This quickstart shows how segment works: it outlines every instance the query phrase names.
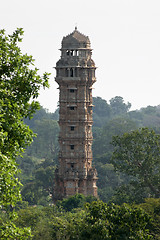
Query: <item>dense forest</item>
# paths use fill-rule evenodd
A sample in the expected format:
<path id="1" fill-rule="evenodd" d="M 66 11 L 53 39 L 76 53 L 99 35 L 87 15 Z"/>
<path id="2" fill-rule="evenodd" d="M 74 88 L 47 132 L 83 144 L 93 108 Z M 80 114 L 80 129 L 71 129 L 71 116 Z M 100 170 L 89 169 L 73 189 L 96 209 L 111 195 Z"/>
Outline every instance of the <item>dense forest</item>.
<path id="1" fill-rule="evenodd" d="M 145 127 L 152 128 L 156 133 L 160 133 L 160 106 L 154 107 L 149 106 L 146 108 L 134 111 L 129 111 L 131 104 L 129 103 L 125 104 L 122 97 L 116 96 L 115 98 L 111 99 L 109 104 L 103 99 L 99 97 L 93 98 L 94 105 L 93 110 L 93 162 L 98 172 L 98 192 L 99 198 L 105 202 L 113 201 L 117 203 L 124 202 L 134 202 L 138 203 L 142 202 L 144 198 L 151 196 L 153 197 L 156 195 L 147 192 L 146 187 L 135 190 L 130 183 L 134 178 L 128 174 L 121 171 L 115 170 L 112 162 L 113 144 L 111 144 L 113 136 L 120 135 L 127 132 L 131 132 L 140 128 Z M 23 199 L 29 203 L 29 205 L 38 205 L 36 204 L 44 205 L 48 204 L 48 201 L 52 201 L 52 193 L 54 182 L 54 170 L 58 161 L 58 133 L 59 129 L 57 121 L 58 119 L 58 108 L 54 113 L 50 113 L 42 107 L 34 116 L 31 120 L 27 119 L 24 121 L 36 134 L 32 145 L 28 147 L 23 157 L 18 159 L 19 166 L 21 170 L 20 179 L 23 184 L 22 193 Z M 127 200 L 123 194 L 123 200 L 119 196 L 119 191 L 125 190 L 126 188 Z M 139 179 L 134 179 L 134 183 L 138 184 Z"/>
<path id="2" fill-rule="evenodd" d="M 98 172 L 98 198 L 91 196 L 84 197 L 81 193 L 53 204 L 54 172 L 58 162 L 58 136 L 59 132 L 58 119 L 58 108 L 54 113 L 50 113 L 36 102 L 41 87 L 49 87 L 48 83 L 49 73 L 44 73 L 41 77 L 38 73 L 38 69 L 34 67 L 34 61 L 32 56 L 22 54 L 19 44 L 22 40 L 23 30 L 18 28 L 12 35 L 6 35 L 4 30 L 0 30 L 0 152 L 0 239 L 5 240 L 45 240 L 61 240 L 65 239 L 72 240 L 84 240 L 88 239 L 95 240 L 132 240 L 160 239 L 160 106 L 150 106 L 134 111 L 130 111 L 131 103 L 125 103 L 122 97 L 118 96 L 112 98 L 109 102 L 99 97 L 93 98 L 93 138 L 93 162 Z"/>
<path id="3" fill-rule="evenodd" d="M 130 111 L 131 103 L 124 103 L 123 97 L 117 96 L 108 102 L 100 97 L 93 98 L 94 105 L 93 110 L 93 135 L 94 139 L 93 144 L 93 162 L 98 172 L 98 197 L 104 202 L 99 202 L 95 205 L 91 202 L 96 199 L 92 197 L 86 198 L 80 195 L 61 201 L 51 211 L 49 206 L 52 206 L 52 196 L 54 184 L 54 172 L 55 168 L 58 163 L 58 135 L 59 129 L 57 121 L 58 119 L 58 109 L 52 114 L 42 107 L 36 113 L 31 120 L 25 118 L 25 122 L 36 134 L 32 144 L 27 148 L 25 153 L 22 158 L 18 158 L 18 162 L 21 173 L 18 175 L 22 183 L 22 197 L 23 201 L 20 207 L 19 213 L 25 223 L 17 222 L 22 226 L 30 226 L 33 219 L 35 220 L 32 229 L 35 235 L 33 239 L 66 239 L 87 239 L 84 237 L 78 238 L 81 234 L 87 236 L 88 233 L 88 239 L 112 239 L 112 238 L 98 237 L 99 231 L 91 229 L 84 233 L 82 230 L 86 220 L 86 211 L 90 211 L 92 207 L 101 209 L 102 205 L 105 209 L 110 208 L 115 203 L 114 207 L 118 206 L 121 208 L 128 208 L 134 204 L 135 209 L 124 211 L 135 211 L 137 205 L 149 213 L 151 217 L 154 217 L 154 222 L 147 224 L 151 231 L 154 239 L 160 239 L 160 228 L 159 224 L 160 216 L 160 201 L 159 197 L 147 183 L 144 183 L 143 178 L 133 167 L 134 174 L 122 168 L 125 168 L 118 159 L 114 162 L 113 154 L 115 145 L 114 138 L 119 137 L 124 138 L 124 134 L 133 134 L 134 133 L 144 135 L 149 133 L 153 136 L 160 133 L 160 106 L 150 106 L 134 111 Z M 158 177 L 152 172 L 155 178 L 151 180 L 155 188 L 159 189 L 159 165 L 157 165 L 158 173 Z M 147 166 L 142 166 L 141 172 L 151 169 L 150 165 L 155 163 L 151 159 Z M 75 226 L 75 221 L 79 221 L 79 227 Z M 126 237 L 120 238 L 113 238 L 114 239 L 130 239 Z M 137 134 L 135 142 L 139 141 Z M 137 236 L 132 239 L 142 239 Z M 48 220 L 51 224 L 46 227 Z M 95 235 L 94 231 L 97 231 L 97 236 Z M 92 205 L 85 205 L 86 202 Z M 160 164 L 158 160 L 155 164 Z M 77 208 L 82 210 L 77 212 Z M 62 226 L 66 224 L 66 229 Z M 60 231 L 56 232 L 59 227 Z M 146 235 L 143 239 L 147 239 Z M 124 203 L 129 205 L 123 205 Z M 54 237 L 51 237 L 53 233 Z"/>

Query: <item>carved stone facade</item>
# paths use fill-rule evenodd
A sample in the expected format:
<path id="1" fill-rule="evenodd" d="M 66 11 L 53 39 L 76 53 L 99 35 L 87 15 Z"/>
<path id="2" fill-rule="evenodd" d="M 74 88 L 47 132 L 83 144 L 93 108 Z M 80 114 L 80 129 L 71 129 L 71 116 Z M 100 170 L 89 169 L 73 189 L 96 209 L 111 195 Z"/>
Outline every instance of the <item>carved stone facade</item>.
<path id="1" fill-rule="evenodd" d="M 82 34 L 76 29 L 69 35 L 63 38 L 62 43 L 60 60 L 56 63 L 56 76 L 55 80 L 59 85 L 59 124 L 60 128 L 59 141 L 59 145 L 60 149 L 59 154 L 59 166 L 55 172 L 55 178 L 54 197 L 55 201 L 62 198 L 71 196 L 77 193 L 83 193 L 85 196 L 90 195 L 97 196 L 97 188 L 96 184 L 97 178 L 97 174 L 96 169 L 92 167 L 92 143 L 93 139 L 92 134 L 92 84 L 96 81 L 95 74 L 95 69 L 96 69 L 94 61 L 91 59 L 92 51 L 90 47 L 90 41 L 88 37 Z"/>

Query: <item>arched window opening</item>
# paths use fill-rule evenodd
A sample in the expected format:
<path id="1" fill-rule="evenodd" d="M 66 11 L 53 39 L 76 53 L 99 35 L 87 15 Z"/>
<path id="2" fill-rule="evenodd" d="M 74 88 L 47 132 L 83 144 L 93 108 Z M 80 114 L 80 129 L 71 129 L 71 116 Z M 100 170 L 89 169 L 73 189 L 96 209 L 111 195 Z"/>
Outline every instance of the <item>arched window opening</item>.
<path id="1" fill-rule="evenodd" d="M 66 52 L 67 57 L 68 56 L 70 55 L 70 51 L 68 49 Z"/>
<path id="2" fill-rule="evenodd" d="M 72 131 L 74 131 L 75 127 L 73 126 L 71 126 L 70 129 Z"/>
<path id="3" fill-rule="evenodd" d="M 75 90 L 74 89 L 70 89 L 70 92 L 73 93 L 74 93 Z"/>
<path id="4" fill-rule="evenodd" d="M 68 69 L 66 67 L 65 72 L 65 77 L 68 77 Z"/>
<path id="5" fill-rule="evenodd" d="M 71 68 L 70 71 L 70 77 L 73 77 L 73 68 Z"/>
<path id="6" fill-rule="evenodd" d="M 71 50 L 70 53 L 71 56 L 73 56 L 73 54 L 74 50 Z"/>

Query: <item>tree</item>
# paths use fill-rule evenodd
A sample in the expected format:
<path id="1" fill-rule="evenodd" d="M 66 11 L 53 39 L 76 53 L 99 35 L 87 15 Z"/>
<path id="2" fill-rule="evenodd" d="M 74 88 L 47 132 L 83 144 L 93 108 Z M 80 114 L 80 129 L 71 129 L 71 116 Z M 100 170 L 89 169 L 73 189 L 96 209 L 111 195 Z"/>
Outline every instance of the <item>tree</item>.
<path id="1" fill-rule="evenodd" d="M 31 143 L 34 135 L 27 125 L 24 124 L 23 119 L 27 117 L 31 118 L 33 114 L 39 107 L 39 103 L 35 100 L 38 96 L 39 92 L 41 86 L 48 87 L 48 74 L 44 73 L 42 77 L 38 75 L 38 69 L 34 67 L 34 61 L 32 57 L 22 53 L 18 43 L 22 41 L 23 29 L 18 29 L 11 35 L 6 35 L 4 30 L 0 30 L 0 97 L 1 95 L 0 104 L 0 171 L 1 175 L 0 184 L 0 203 L 1 209 L 5 210 L 10 215 L 10 219 L 14 216 L 13 211 L 8 210 L 13 209 L 17 201 L 21 199 L 20 190 L 20 184 L 17 177 L 18 169 L 16 162 L 16 157 L 22 153 L 25 147 Z M 23 239 L 23 233 L 23 231 L 18 229 L 11 221 L 0 225 L 0 239 Z M 24 239 L 28 239 L 26 235 Z"/>
<path id="2" fill-rule="evenodd" d="M 97 199 L 96 197 L 89 195 L 91 196 L 85 196 L 82 194 L 77 194 L 75 195 L 70 197 L 57 202 L 56 206 L 61 207 L 66 211 L 71 211 L 76 208 L 83 208 L 85 203 L 87 202 L 90 203 L 93 201 L 96 201 Z"/>
<path id="3" fill-rule="evenodd" d="M 112 136 L 117 135 L 122 135 L 123 133 L 131 131 L 137 128 L 137 126 L 135 122 L 134 121 L 127 118 L 119 117 L 118 117 L 106 122 L 101 131 L 99 131 L 93 143 L 93 155 L 98 156 L 102 156 L 102 154 L 111 153 L 111 152 L 113 148 L 111 144 L 112 138 Z"/>
<path id="4" fill-rule="evenodd" d="M 59 118 L 59 108 L 56 109 L 54 113 L 49 112 L 49 111 L 41 106 L 40 107 L 36 112 L 35 112 L 33 117 L 31 118 L 33 119 L 28 118 L 24 119 L 25 124 L 26 124 L 33 130 L 36 126 L 36 122 L 37 120 L 40 121 L 44 119 L 50 120 L 48 119 L 56 120 L 56 122 Z"/>
<path id="5" fill-rule="evenodd" d="M 34 240 L 45 240 L 43 239 L 50 240 L 64 240 L 68 239 L 73 240 L 78 240 L 79 238 L 80 233 L 79 232 L 81 224 L 83 221 L 85 215 L 85 211 L 80 209 L 77 210 L 79 211 L 71 212 L 67 212 L 63 211 L 60 207 L 60 209 L 54 205 L 51 206 L 38 208 L 39 207 L 29 207 L 25 209 L 20 209 L 18 212 L 18 219 L 16 220 L 17 224 L 21 227 L 27 226 L 31 226 L 33 237 Z"/>
<path id="6" fill-rule="evenodd" d="M 62 201 L 58 201 L 57 204 L 57 206 L 59 206 L 63 207 L 64 210 L 69 211 L 73 210 L 75 208 L 80 208 L 84 206 L 85 200 L 86 200 L 84 195 L 82 194 L 77 194 L 73 196 L 72 196 L 67 199 L 63 199 Z"/>
<path id="7" fill-rule="evenodd" d="M 159 199 L 157 198 L 158 199 L 152 198 L 147 198 L 149 199 L 145 199 L 145 202 L 140 204 L 141 205 L 137 205 L 140 207 L 145 210 L 146 214 L 147 213 L 151 216 L 152 220 L 149 224 L 148 227 L 151 233 L 154 237 L 154 239 L 160 240 L 160 197 Z"/>
<path id="8" fill-rule="evenodd" d="M 107 100 L 105 100 L 100 97 L 93 97 L 93 102 L 94 106 L 93 111 L 93 117 L 94 127 L 99 127 L 103 126 L 105 122 L 109 120 L 111 116 L 111 109 L 110 105 L 105 101 Z"/>
<path id="9" fill-rule="evenodd" d="M 115 204 L 108 205 L 101 201 L 97 201 L 87 205 L 87 213 L 82 226 L 80 233 L 80 240 L 86 239 L 95 240 L 93 239 L 101 240 L 108 239 L 113 240 L 111 239 L 126 240 L 131 239 L 138 240 L 142 240 L 153 239 L 151 235 L 148 232 L 147 228 L 147 224 L 150 223 L 150 219 L 148 215 L 140 208 L 132 207 L 126 204 L 121 205 L 123 206 L 113 205 Z"/>
<path id="10" fill-rule="evenodd" d="M 105 239 L 112 240 L 116 239 L 121 240 L 126 240 L 130 239 L 137 240 L 143 240 L 152 239 L 148 230 L 148 226 L 151 222 L 150 217 L 143 210 L 138 207 L 128 206 L 130 205 L 126 204 L 119 206 L 113 204 L 109 205 L 100 201 L 92 201 L 91 203 L 87 203 L 83 209 L 80 206 L 81 201 L 84 202 L 80 195 L 79 201 L 76 196 L 74 200 L 73 197 L 68 198 L 68 204 L 71 203 L 73 207 L 79 207 L 78 209 L 72 208 L 71 211 L 65 211 L 61 208 L 62 204 L 58 207 L 54 205 L 52 206 L 38 208 L 36 207 L 29 207 L 25 209 L 19 209 L 18 214 L 17 224 L 21 227 L 27 226 L 31 226 L 34 240 L 38 240 L 45 239 L 49 240 L 52 239 L 61 240 L 65 239 L 76 240 L 87 240 L 85 239 L 94 240 L 103 240 Z"/>
<path id="11" fill-rule="evenodd" d="M 37 120 L 35 121 L 35 125 L 33 129 L 37 136 L 38 137 L 34 138 L 33 144 L 27 149 L 27 152 L 30 156 L 31 155 L 47 159 L 51 159 L 55 161 L 57 157 L 58 153 L 58 137 L 59 129 L 57 121 L 50 119 L 40 119 L 42 120 Z"/>
<path id="12" fill-rule="evenodd" d="M 115 97 L 111 99 L 110 98 L 110 102 L 109 100 L 112 111 L 113 115 L 118 115 L 123 114 L 128 112 L 131 107 L 131 103 L 127 102 L 129 103 L 125 104 L 123 98 L 119 96 L 117 96 Z"/>
<path id="13" fill-rule="evenodd" d="M 109 164 L 111 159 L 113 150 L 113 146 L 111 145 L 112 137 L 115 135 L 121 135 L 126 132 L 133 131 L 131 130 L 137 129 L 137 126 L 135 122 L 127 118 L 118 117 L 116 118 L 111 120 L 107 122 L 106 123 L 101 130 L 102 131 L 97 131 L 96 135 L 94 132 L 93 150 L 94 162 L 98 173 L 99 179 L 97 183 L 98 185 L 98 190 L 100 198 L 104 201 L 107 202 L 110 200 L 113 195 L 115 191 L 114 189 L 121 184 L 122 181 L 124 181 L 124 177 L 122 178 L 115 172 L 112 164 Z"/>
<path id="14" fill-rule="evenodd" d="M 160 135 L 155 133 L 154 131 L 147 128 L 143 128 L 138 130 L 123 134 L 122 136 L 114 136 L 112 143 L 115 148 L 113 153 L 112 160 L 112 164 L 114 165 L 115 169 L 128 175 L 132 176 L 130 183 L 133 189 L 132 196 L 134 192 L 134 199 L 136 202 L 136 192 L 141 192 L 145 193 L 145 197 L 155 197 L 160 198 Z"/>
<path id="15" fill-rule="evenodd" d="M 41 164 L 38 165 L 36 170 L 34 172 L 33 176 L 27 179 L 28 180 L 24 185 L 22 189 L 22 198 L 23 200 L 28 202 L 30 206 L 31 205 L 42 205 L 44 206 L 49 204 L 50 201 L 51 203 L 51 196 L 53 193 L 53 183 L 55 168 L 52 163 L 49 162 L 49 166 L 46 166 L 45 167 L 46 161 Z"/>

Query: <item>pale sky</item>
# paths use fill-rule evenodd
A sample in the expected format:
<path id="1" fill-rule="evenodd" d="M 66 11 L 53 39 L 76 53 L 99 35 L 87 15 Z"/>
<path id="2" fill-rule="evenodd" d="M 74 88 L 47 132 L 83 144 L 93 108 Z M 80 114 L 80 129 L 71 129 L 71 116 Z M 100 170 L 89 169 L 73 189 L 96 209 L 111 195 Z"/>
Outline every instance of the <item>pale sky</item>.
<path id="1" fill-rule="evenodd" d="M 55 66 L 60 57 L 60 52 L 61 42 L 63 37 L 71 33 L 77 25 L 79 31 L 85 35 L 89 36 L 93 50 L 93 59 L 98 67 L 96 71 L 97 82 L 94 85 L 93 96 L 99 96 L 108 101 L 113 97 L 118 96 L 124 97 L 125 102 L 132 103 L 132 109 L 139 109 L 148 105 L 155 106 L 160 104 L 160 13 L 160 0 L 82 0 L 80 1 L 70 0 L 0 0 L 0 27 L 5 29 L 10 34 L 18 27 L 22 27 L 25 32 L 21 48 L 23 52 L 31 55 L 36 59 L 35 64 L 40 70 L 40 73 L 47 71 L 52 73 L 50 77 L 50 90 L 41 91 L 39 99 L 42 106 L 53 112 L 56 108 L 58 100 L 58 84 L 54 81 L 55 75 Z"/>

